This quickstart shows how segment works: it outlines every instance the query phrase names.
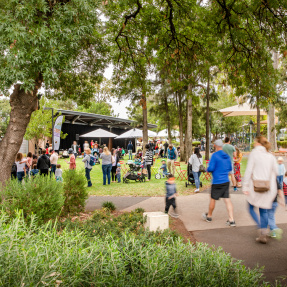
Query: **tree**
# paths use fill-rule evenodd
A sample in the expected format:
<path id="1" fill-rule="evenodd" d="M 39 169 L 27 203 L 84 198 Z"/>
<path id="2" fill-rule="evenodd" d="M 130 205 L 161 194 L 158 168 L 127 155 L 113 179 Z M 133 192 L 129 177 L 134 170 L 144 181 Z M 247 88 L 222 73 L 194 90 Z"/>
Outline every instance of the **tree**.
<path id="1" fill-rule="evenodd" d="M 7 99 L 3 99 L 1 100 L 0 101 L 0 140 L 5 134 L 8 126 L 9 120 L 10 109 L 9 100 Z"/>
<path id="2" fill-rule="evenodd" d="M 41 86 L 50 91 L 61 91 L 59 98 L 64 99 L 71 98 L 81 103 L 93 97 L 93 85 L 101 80 L 103 70 L 106 64 L 106 50 L 102 25 L 98 18 L 101 2 L 96 0 L 75 1 L 70 0 L 64 1 L 29 0 L 25 1 L 0 1 L 0 91 L 8 96 L 10 87 L 15 85 L 10 98 L 11 111 L 9 124 L 5 135 L 0 143 L 0 181 L 5 182 L 10 176 L 10 169 L 21 144 L 33 111 L 37 110 L 38 99 L 37 94 Z"/>
<path id="3" fill-rule="evenodd" d="M 82 106 L 78 106 L 75 110 L 82 112 L 92 113 L 97 114 L 111 116 L 117 116 L 114 111 L 111 104 L 108 103 L 103 101 L 99 101 L 101 102 L 93 102 L 87 107 Z"/>

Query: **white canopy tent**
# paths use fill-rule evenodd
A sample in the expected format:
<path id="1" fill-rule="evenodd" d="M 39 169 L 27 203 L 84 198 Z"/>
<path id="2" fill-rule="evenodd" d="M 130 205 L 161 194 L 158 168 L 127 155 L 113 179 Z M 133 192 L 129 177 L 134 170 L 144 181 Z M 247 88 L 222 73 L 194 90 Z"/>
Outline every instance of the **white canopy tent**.
<path id="1" fill-rule="evenodd" d="M 100 128 L 98 129 L 82 135 L 80 135 L 80 137 L 87 138 L 99 138 L 99 144 L 101 144 L 101 138 L 113 138 L 117 137 L 117 135 L 111 132 L 104 130 Z"/>
<path id="2" fill-rule="evenodd" d="M 157 136 L 161 138 L 167 138 L 168 136 L 168 131 L 169 130 L 165 129 L 163 130 L 159 132 L 158 132 Z M 179 137 L 179 132 L 175 130 L 171 130 L 171 133 L 172 137 L 177 137 L 175 138 Z"/>
<path id="3" fill-rule="evenodd" d="M 116 139 L 124 139 L 128 138 L 126 139 L 133 138 L 139 138 L 143 137 L 143 131 L 139 129 L 133 128 L 135 129 L 132 129 L 116 137 Z M 148 130 L 148 137 L 155 137 L 157 134 L 155 132 Z"/>
<path id="4" fill-rule="evenodd" d="M 229 107 L 219 110 L 219 112 L 223 114 L 224 117 L 239 116 L 256 116 L 257 114 L 257 109 L 251 107 L 248 103 L 245 103 L 241 105 L 237 105 Z M 267 112 L 262 109 L 260 109 L 260 115 L 267 115 Z"/>
<path id="5" fill-rule="evenodd" d="M 131 138 L 135 139 L 135 148 L 136 150 L 137 142 L 137 138 L 142 138 L 143 136 L 143 131 L 139 129 L 135 128 L 134 128 L 116 137 L 115 139 L 131 139 Z M 156 137 L 157 134 L 155 132 L 148 130 L 148 137 Z"/>

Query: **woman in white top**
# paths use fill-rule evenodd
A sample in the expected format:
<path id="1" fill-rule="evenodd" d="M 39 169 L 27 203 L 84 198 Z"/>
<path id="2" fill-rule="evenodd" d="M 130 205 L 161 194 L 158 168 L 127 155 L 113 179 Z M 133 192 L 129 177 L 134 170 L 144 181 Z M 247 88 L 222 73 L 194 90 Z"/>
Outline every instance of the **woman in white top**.
<path id="1" fill-rule="evenodd" d="M 277 184 L 276 179 L 278 170 L 277 163 L 275 158 L 272 154 L 268 152 L 271 146 L 265 137 L 260 136 L 255 138 L 254 144 L 254 148 L 250 154 L 248 160 L 248 162 L 243 182 L 243 193 L 247 196 L 247 200 L 249 204 L 249 210 L 250 214 L 254 220 L 257 224 L 260 230 L 260 236 L 255 241 L 262 243 L 267 243 L 268 210 L 272 208 L 272 204 L 277 194 Z M 261 183 L 265 182 L 267 187 L 269 184 L 269 189 L 265 192 L 256 192 L 254 189 L 254 184 L 257 185 L 257 181 Z M 254 207 L 259 207 L 260 220 L 254 210 Z M 254 182 L 256 179 L 256 183 Z"/>
<path id="2" fill-rule="evenodd" d="M 25 176 L 26 171 L 25 168 L 26 164 L 23 160 L 23 155 L 22 153 L 18 153 L 16 157 L 16 162 L 15 162 L 17 166 L 17 177 L 19 182 L 21 183 L 23 179 Z"/>
<path id="3" fill-rule="evenodd" d="M 200 182 L 200 177 L 201 173 L 199 170 L 200 165 L 204 164 L 203 163 L 203 160 L 201 155 L 200 152 L 199 148 L 196 147 L 194 150 L 194 154 L 190 156 L 189 163 L 192 167 L 192 172 L 194 177 L 196 188 L 195 192 L 199 192 Z"/>

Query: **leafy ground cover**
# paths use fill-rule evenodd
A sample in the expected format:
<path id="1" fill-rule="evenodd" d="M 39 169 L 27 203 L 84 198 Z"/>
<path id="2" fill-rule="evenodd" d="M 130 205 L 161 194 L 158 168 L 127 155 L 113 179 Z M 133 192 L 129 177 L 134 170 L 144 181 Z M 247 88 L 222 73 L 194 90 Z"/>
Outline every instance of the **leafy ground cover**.
<path id="1" fill-rule="evenodd" d="M 48 223 L 39 227 L 35 219 L 28 224 L 24 221 L 20 212 L 16 218 L 9 221 L 5 213 L 0 214 L 0 266 L 0 286 L 7 286 L 270 286 L 262 280 L 262 270 L 247 268 L 220 249 L 213 249 L 204 244 L 185 244 L 180 236 L 174 232 L 168 231 L 162 233 L 144 231 L 143 226 L 142 210 L 138 209 L 131 213 L 125 213 L 117 217 L 104 210 L 96 212 L 91 219 L 83 222 L 67 222 L 56 224 Z"/>
<path id="2" fill-rule="evenodd" d="M 154 173 L 152 175 L 151 181 L 142 183 L 131 181 L 127 184 L 123 183 L 113 183 L 109 186 L 103 186 L 102 172 L 101 165 L 95 165 L 91 173 L 91 179 L 94 186 L 88 189 L 90 195 L 111 196 L 160 196 L 164 195 L 165 190 L 164 183 L 166 179 L 162 178 L 157 180 Z M 176 180 L 177 188 L 180 195 L 189 195 L 193 193 L 195 189 L 195 185 L 186 187 L 185 185 L 186 181 Z M 77 165 L 77 169 L 82 169 L 84 175 L 84 164 L 79 157 L 76 161 Z M 68 169 L 68 165 L 64 159 L 61 159 L 57 162 L 62 165 L 62 169 Z M 244 172 L 246 168 L 247 160 L 245 156 L 242 161 L 241 170 Z M 155 162 L 155 170 L 157 171 L 161 164 L 161 160 L 157 159 Z M 203 188 L 210 186 L 211 182 L 206 180 L 203 180 Z M 184 163 L 181 163 L 181 169 L 186 170 L 188 166 Z M 126 155 L 125 164 L 127 161 L 127 157 Z M 202 175 L 201 180 L 203 179 Z"/>

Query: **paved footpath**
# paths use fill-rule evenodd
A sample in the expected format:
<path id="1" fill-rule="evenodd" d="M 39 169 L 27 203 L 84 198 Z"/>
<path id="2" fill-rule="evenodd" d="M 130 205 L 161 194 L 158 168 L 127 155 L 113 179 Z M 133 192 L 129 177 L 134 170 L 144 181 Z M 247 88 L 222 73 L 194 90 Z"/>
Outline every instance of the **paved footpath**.
<path id="1" fill-rule="evenodd" d="M 274 281 L 277 276 L 287 276 L 287 211 L 282 207 L 278 207 L 276 214 L 276 222 L 284 231 L 283 237 L 281 242 L 271 238 L 267 245 L 258 244 L 254 241 L 257 234 L 256 227 L 247 210 L 247 205 L 245 197 L 241 191 L 236 192 L 230 191 L 232 202 L 234 206 L 234 213 L 237 227 L 227 227 L 225 223 L 228 218 L 226 209 L 223 200 L 217 201 L 212 223 L 205 222 L 201 217 L 202 213 L 207 211 L 210 197 L 210 189 L 201 193 L 177 197 L 177 201 L 180 217 L 188 231 L 192 231 L 196 239 L 201 242 L 205 242 L 211 245 L 222 246 L 225 251 L 231 254 L 234 258 L 242 260 L 247 267 L 265 266 L 265 275 L 267 280 Z M 109 201 L 113 202 L 118 210 L 123 211 L 131 211 L 139 207 L 143 208 L 147 211 L 164 211 L 164 197 L 123 197 L 101 196 L 90 196 L 87 203 L 86 211 L 91 211 L 101 208 L 103 201 Z"/>

